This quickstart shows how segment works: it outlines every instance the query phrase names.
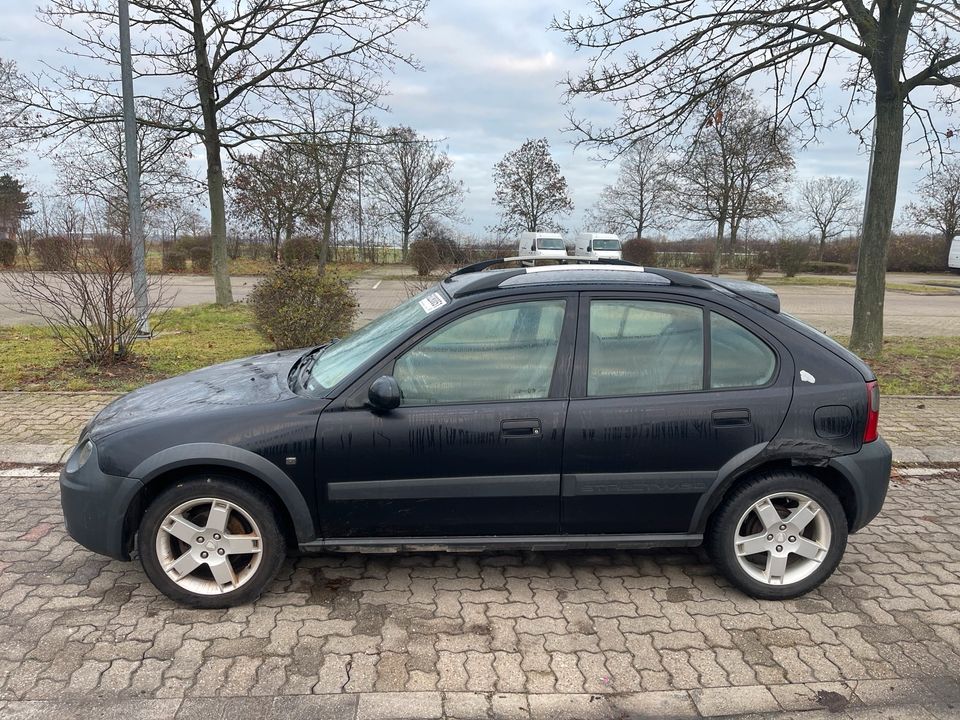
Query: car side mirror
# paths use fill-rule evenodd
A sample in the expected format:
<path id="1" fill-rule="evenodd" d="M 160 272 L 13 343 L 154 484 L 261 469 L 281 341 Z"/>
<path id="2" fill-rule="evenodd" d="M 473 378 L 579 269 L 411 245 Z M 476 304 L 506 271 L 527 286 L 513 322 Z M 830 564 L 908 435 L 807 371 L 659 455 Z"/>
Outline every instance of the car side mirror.
<path id="1" fill-rule="evenodd" d="M 368 392 L 368 398 L 370 406 L 375 410 L 386 412 L 397 408 L 401 403 L 401 393 L 399 385 L 393 376 L 385 375 L 376 379 L 371 385 Z"/>

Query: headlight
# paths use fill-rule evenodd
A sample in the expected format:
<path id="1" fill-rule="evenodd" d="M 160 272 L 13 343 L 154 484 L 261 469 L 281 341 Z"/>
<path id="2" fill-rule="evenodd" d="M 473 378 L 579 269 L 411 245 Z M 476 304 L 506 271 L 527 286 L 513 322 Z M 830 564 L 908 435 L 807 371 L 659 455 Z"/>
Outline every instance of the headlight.
<path id="1" fill-rule="evenodd" d="M 93 453 L 94 445 L 92 441 L 87 439 L 78 446 L 74 451 L 67 464 L 67 468 L 68 472 L 75 472 L 83 467 Z"/>

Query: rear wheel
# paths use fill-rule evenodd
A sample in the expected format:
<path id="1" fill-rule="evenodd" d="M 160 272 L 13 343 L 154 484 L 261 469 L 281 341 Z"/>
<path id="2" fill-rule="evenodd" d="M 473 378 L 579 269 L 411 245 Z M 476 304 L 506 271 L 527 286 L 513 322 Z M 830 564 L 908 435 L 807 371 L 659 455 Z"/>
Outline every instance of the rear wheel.
<path id="1" fill-rule="evenodd" d="M 285 556 L 285 541 L 278 527 L 274 510 L 264 496 L 227 478 L 205 477 L 183 481 L 163 492 L 150 504 L 141 522 L 138 538 L 139 551 L 145 572 L 156 587 L 170 598 L 193 607 L 212 608 L 230 607 L 252 601 L 259 596 L 274 578 Z"/>
<path id="2" fill-rule="evenodd" d="M 819 585 L 833 573 L 843 555 L 847 539 L 846 515 L 837 496 L 818 479 L 798 471 L 776 471 L 753 479 L 736 488 L 714 515 L 708 534 L 707 544 L 715 563 L 733 584 L 751 596 L 762 599 L 786 599 L 805 594 Z"/>

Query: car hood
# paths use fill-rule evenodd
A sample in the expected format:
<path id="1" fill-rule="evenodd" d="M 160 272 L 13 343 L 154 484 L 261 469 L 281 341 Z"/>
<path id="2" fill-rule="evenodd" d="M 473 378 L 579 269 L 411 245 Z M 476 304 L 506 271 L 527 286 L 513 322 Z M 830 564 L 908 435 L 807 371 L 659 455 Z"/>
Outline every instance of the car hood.
<path id="1" fill-rule="evenodd" d="M 87 429 L 94 440 L 123 428 L 170 416 L 182 417 L 190 414 L 213 412 L 226 408 L 273 403 L 296 396 L 288 383 L 289 371 L 306 350 L 301 349 L 254 356 L 215 365 L 145 386 L 119 398 L 107 406 L 92 420 Z"/>

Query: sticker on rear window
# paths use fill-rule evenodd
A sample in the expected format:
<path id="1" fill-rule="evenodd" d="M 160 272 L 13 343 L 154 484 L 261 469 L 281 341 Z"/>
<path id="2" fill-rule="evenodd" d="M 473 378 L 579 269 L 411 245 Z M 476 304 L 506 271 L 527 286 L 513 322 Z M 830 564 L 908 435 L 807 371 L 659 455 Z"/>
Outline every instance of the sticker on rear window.
<path id="1" fill-rule="evenodd" d="M 447 301 L 440 292 L 435 292 L 430 295 L 420 300 L 419 303 L 423 310 L 428 314 L 436 310 L 445 305 Z"/>

